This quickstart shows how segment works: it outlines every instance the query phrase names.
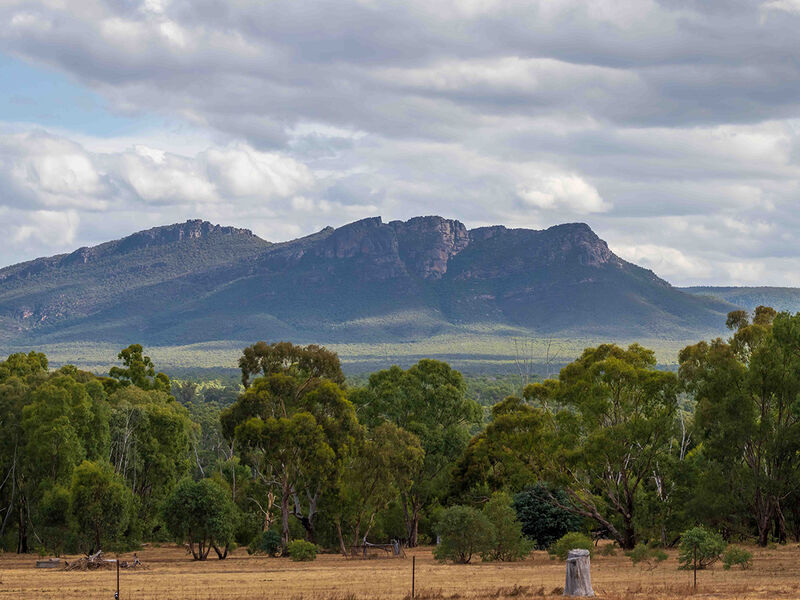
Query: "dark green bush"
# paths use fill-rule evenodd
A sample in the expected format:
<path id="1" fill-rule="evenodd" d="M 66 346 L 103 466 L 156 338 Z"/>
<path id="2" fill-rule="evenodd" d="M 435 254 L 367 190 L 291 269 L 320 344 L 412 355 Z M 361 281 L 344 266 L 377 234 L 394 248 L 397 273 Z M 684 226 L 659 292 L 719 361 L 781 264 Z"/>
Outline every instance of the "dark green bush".
<path id="1" fill-rule="evenodd" d="M 537 549 L 543 550 L 548 548 L 565 534 L 571 531 L 576 531 L 582 528 L 582 518 L 558 507 L 554 506 L 549 497 L 550 492 L 561 504 L 568 505 L 568 498 L 562 490 L 556 489 L 550 490 L 544 483 L 538 483 L 533 486 L 515 495 L 513 504 L 519 520 L 522 525 L 522 532 L 529 539 L 534 541 Z"/>
<path id="2" fill-rule="evenodd" d="M 252 540 L 248 547 L 248 554 L 261 554 L 271 556 L 277 556 L 281 551 L 281 535 L 277 532 L 272 530 L 268 530 L 262 532 Z"/>
<path id="3" fill-rule="evenodd" d="M 303 540 L 297 539 L 292 541 L 288 544 L 287 551 L 290 558 L 294 561 L 312 561 L 316 559 L 317 550 L 317 546 L 310 542 Z"/>

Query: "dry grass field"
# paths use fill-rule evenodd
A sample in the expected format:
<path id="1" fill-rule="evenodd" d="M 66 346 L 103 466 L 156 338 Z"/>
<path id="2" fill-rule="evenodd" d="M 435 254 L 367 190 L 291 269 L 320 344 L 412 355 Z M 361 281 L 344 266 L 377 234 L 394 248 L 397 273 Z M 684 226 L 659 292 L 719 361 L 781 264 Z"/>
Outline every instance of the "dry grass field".
<path id="1" fill-rule="evenodd" d="M 290 560 L 248 556 L 244 550 L 238 550 L 225 561 L 192 562 L 182 547 L 145 548 L 137 553 L 148 569 L 121 572 L 121 598 L 147 600 L 373 600 L 400 600 L 409 597 L 411 578 L 411 554 L 405 559 L 346 560 L 336 555 L 320 555 L 315 562 L 295 563 Z M 712 570 L 698 572 L 698 592 L 691 590 L 691 572 L 678 571 L 674 551 L 669 559 L 651 571 L 632 566 L 630 560 L 619 552 L 614 556 L 596 556 L 592 561 L 593 588 L 599 597 L 611 599 L 662 599 L 692 597 L 700 599 L 747 599 L 800 598 L 800 548 L 793 544 L 775 549 L 755 550 L 753 569 L 724 571 L 718 563 Z M 520 563 L 476 563 L 468 565 L 442 565 L 433 560 L 429 548 L 415 550 L 417 569 L 416 598 L 426 600 L 469 600 L 519 598 L 557 598 L 563 584 L 564 564 L 540 552 Z M 25 599 L 63 599 L 68 600 L 113 598 L 115 587 L 114 570 L 89 572 L 34 569 L 36 555 L 0 554 L 0 600 Z"/>

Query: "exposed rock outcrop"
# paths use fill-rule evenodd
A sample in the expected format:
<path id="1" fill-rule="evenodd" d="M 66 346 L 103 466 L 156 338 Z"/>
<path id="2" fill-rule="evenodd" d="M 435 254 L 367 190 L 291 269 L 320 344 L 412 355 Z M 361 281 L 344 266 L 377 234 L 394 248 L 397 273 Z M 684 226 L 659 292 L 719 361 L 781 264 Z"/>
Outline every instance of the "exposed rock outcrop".
<path id="1" fill-rule="evenodd" d="M 393 227 L 398 237 L 400 254 L 409 272 L 425 279 L 439 279 L 446 273 L 450 259 L 467 247 L 470 241 L 469 232 L 461 222 L 442 218 L 437 216 L 416 217 L 405 222 L 393 221 L 389 225 Z"/>

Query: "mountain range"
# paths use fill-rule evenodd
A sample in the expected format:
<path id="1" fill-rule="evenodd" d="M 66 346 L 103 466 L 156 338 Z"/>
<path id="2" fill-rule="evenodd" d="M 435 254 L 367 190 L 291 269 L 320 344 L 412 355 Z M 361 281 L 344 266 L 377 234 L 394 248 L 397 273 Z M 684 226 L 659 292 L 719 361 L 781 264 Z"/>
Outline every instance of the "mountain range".
<path id="1" fill-rule="evenodd" d="M 718 299 L 744 309 L 751 311 L 759 305 L 770 306 L 780 312 L 784 311 L 792 313 L 800 312 L 800 288 L 759 286 L 755 287 L 740 286 L 734 287 L 698 286 L 681 288 L 684 292 L 696 295 L 706 296 Z"/>
<path id="2" fill-rule="evenodd" d="M 606 337 L 620 339 L 665 337 L 682 339 L 722 332 L 726 313 L 737 305 L 736 294 L 714 294 L 714 288 L 677 289 L 648 270 L 621 259 L 584 223 L 569 223 L 538 231 L 497 226 L 467 229 L 460 221 L 430 216 L 386 223 L 379 217 L 369 218 L 287 242 L 271 243 L 246 230 L 194 220 L 139 232 L 118 240 L 0 269 L 0 342 L 4 345 L 91 342 L 173 345 L 225 340 L 289 340 L 326 343 L 389 343 L 418 340 L 448 332 L 491 331 L 517 335 Z"/>

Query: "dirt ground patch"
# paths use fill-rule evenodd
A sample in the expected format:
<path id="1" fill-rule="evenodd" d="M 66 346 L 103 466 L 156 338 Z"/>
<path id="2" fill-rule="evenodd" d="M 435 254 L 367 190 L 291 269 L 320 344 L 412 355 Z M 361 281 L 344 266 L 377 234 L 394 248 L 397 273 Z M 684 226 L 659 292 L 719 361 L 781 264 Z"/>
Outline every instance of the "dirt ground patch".
<path id="1" fill-rule="evenodd" d="M 179 546 L 140 549 L 138 556 L 148 569 L 121 572 L 121 600 L 401 600 L 409 596 L 411 581 L 411 556 L 416 555 L 417 571 L 416 598 L 420 600 L 473 600 L 517 598 L 557 598 L 563 585 L 564 563 L 548 559 L 547 553 L 537 552 L 529 559 L 516 563 L 476 563 L 468 565 L 443 565 L 432 559 L 430 547 L 409 552 L 406 559 L 347 560 L 337 555 L 320 555 L 315 562 L 297 563 L 281 558 L 251 557 L 241 548 L 224 561 L 193 562 Z M 800 547 L 793 544 L 774 549 L 754 550 L 753 569 L 724 571 L 719 564 L 710 570 L 699 572 L 697 594 L 691 590 L 691 573 L 677 570 L 675 554 L 652 571 L 636 567 L 619 550 L 616 556 L 596 556 L 592 560 L 592 582 L 598 597 L 614 600 L 685 598 L 746 600 L 751 599 L 800 598 Z M 67 600 L 113 598 L 115 587 L 115 571 L 66 571 L 34 568 L 36 555 L 0 554 L 0 599 L 60 599 Z M 130 553 L 121 555 L 122 560 L 133 558 Z"/>

